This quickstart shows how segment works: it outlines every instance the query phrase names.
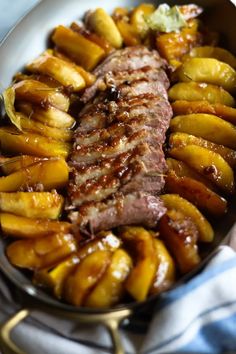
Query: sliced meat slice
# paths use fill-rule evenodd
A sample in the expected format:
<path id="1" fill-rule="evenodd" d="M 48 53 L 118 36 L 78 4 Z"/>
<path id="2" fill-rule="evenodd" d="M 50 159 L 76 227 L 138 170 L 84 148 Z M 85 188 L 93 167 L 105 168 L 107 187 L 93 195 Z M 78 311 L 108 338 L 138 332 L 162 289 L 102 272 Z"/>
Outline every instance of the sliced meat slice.
<path id="1" fill-rule="evenodd" d="M 159 57 L 156 51 L 150 51 L 146 48 L 140 46 L 129 48 L 115 52 L 97 69 L 98 79 L 93 87 L 86 90 L 82 100 L 87 103 L 80 113 L 79 118 L 79 125 L 74 134 L 74 143 L 69 163 L 72 169 L 68 190 L 67 208 L 72 222 L 85 229 L 89 226 L 95 231 L 112 228 L 120 225 L 141 224 L 150 227 L 155 227 L 159 219 L 164 214 L 165 209 L 157 196 L 164 187 L 164 177 L 167 167 L 162 147 L 172 114 L 172 110 L 167 98 L 168 79 L 162 68 L 164 63 Z"/>
<path id="2" fill-rule="evenodd" d="M 172 116 L 172 108 L 167 100 L 159 96 L 144 94 L 131 99 L 116 101 L 118 102 L 101 103 L 92 106 L 91 109 L 80 118 L 80 124 L 75 133 L 76 141 L 80 144 L 87 144 L 87 138 L 82 134 L 94 130 L 92 134 L 96 134 L 96 130 L 99 129 L 109 127 L 109 125 L 118 122 L 129 123 L 133 119 L 141 118 L 145 119 L 145 125 L 157 128 L 158 129 L 162 127 L 164 134 L 169 125 L 169 122 Z"/>
<path id="3" fill-rule="evenodd" d="M 164 186 L 164 173 L 167 169 L 167 167 L 162 150 L 153 149 L 147 144 L 142 144 L 135 149 L 136 151 L 126 153 L 119 156 L 115 159 L 108 161 L 101 166 L 101 164 L 95 165 L 91 165 L 86 168 L 82 168 L 81 171 L 75 170 L 68 188 L 72 206 L 78 206 L 88 201 L 100 201 L 105 199 L 118 191 L 126 194 L 137 191 L 151 192 L 154 195 L 160 193 Z"/>
<path id="4" fill-rule="evenodd" d="M 89 102 L 84 108 L 81 113 L 80 116 L 87 112 L 90 108 L 99 103 L 104 102 L 105 98 L 107 102 L 116 96 L 114 90 L 112 95 L 110 90 L 115 88 L 118 89 L 121 85 L 129 87 L 138 80 L 139 81 L 144 79 L 150 82 L 158 83 L 158 89 L 160 90 L 155 92 L 155 95 L 161 95 L 167 98 L 167 94 L 166 92 L 169 87 L 169 81 L 167 76 L 165 72 L 161 69 L 154 69 L 150 67 L 146 67 L 136 71 L 122 72 L 114 73 L 109 71 L 100 81 L 100 87 L 99 91 L 94 99 Z M 146 95 L 149 92 L 145 92 Z"/>
<path id="5" fill-rule="evenodd" d="M 105 74 L 103 79 L 106 86 L 118 86 L 124 83 L 130 84 L 134 81 L 144 79 L 144 78 L 149 80 L 147 81 L 158 81 L 162 83 L 167 91 L 170 85 L 168 78 L 164 70 L 159 68 L 159 69 L 150 66 L 146 66 L 137 70 L 121 71 L 109 71 L 109 72 Z M 166 97 L 166 93 L 164 93 L 165 95 Z"/>
<path id="6" fill-rule="evenodd" d="M 134 193 L 123 196 L 124 195 L 116 196 L 115 198 L 103 203 L 89 203 L 82 206 L 79 211 L 71 212 L 69 215 L 70 220 L 74 223 L 78 223 L 81 228 L 89 228 L 95 232 L 102 230 L 106 230 L 123 225 L 133 225 L 131 224 L 143 225 L 150 228 L 154 228 L 157 224 L 160 218 L 165 214 L 166 210 L 162 202 L 158 197 L 142 192 L 140 193 Z"/>
<path id="7" fill-rule="evenodd" d="M 105 199 L 111 195 L 117 192 L 118 188 L 120 187 L 121 181 L 112 174 L 108 175 L 104 175 L 97 179 L 90 179 L 85 183 L 79 187 L 75 185 L 70 185 L 68 190 L 69 190 L 70 197 L 72 201 L 72 205 L 77 207 L 87 202 L 94 202 L 101 201 Z"/>
<path id="8" fill-rule="evenodd" d="M 163 174 L 154 171 L 148 174 L 141 162 L 137 160 L 135 164 L 130 164 L 128 169 L 124 169 L 120 168 L 120 173 L 121 177 L 119 178 L 114 174 L 112 172 L 97 179 L 90 179 L 80 186 L 79 187 L 74 184 L 71 184 L 68 189 L 72 203 L 76 207 L 81 205 L 89 201 L 100 201 L 104 200 L 118 191 L 127 194 L 138 191 L 149 192 L 153 194 L 153 195 L 157 195 L 164 186 L 164 179 Z"/>
<path id="9" fill-rule="evenodd" d="M 156 50 L 150 50 L 144 46 L 134 46 L 132 47 L 127 47 L 124 49 L 118 50 L 114 52 L 109 56 L 94 70 L 94 74 L 98 76 L 98 75 L 102 75 L 110 71 L 117 72 L 123 71 L 136 70 L 143 67 L 148 66 L 155 68 L 160 68 L 166 66 L 166 60 L 162 59 Z"/>
<path id="10" fill-rule="evenodd" d="M 74 184 L 78 187 L 85 182 L 90 179 L 99 178 L 104 175 L 111 173 L 112 170 L 115 171 L 119 170 L 121 166 L 125 168 L 132 162 L 138 158 L 142 159 L 143 156 L 148 154 L 150 151 L 148 144 L 139 144 L 135 149 L 127 151 L 127 152 L 119 154 L 116 158 L 107 158 L 103 160 L 97 162 L 96 164 L 82 165 L 75 162 L 71 163 L 70 164 L 72 168 L 71 180 L 73 181 L 72 184 Z M 153 168 L 154 162 L 153 160 L 151 165 L 150 163 L 150 168 L 154 169 Z"/>
<path id="11" fill-rule="evenodd" d="M 158 69 L 166 66 L 166 62 L 162 59 L 160 57 L 157 51 L 153 50 L 153 51 L 148 50 L 145 46 L 136 46 L 134 47 L 128 47 L 124 49 L 118 50 L 109 55 L 102 64 L 101 64 L 95 69 L 94 73 L 97 77 L 97 79 L 93 85 L 85 90 L 84 94 L 82 97 L 82 102 L 86 103 L 95 96 L 97 90 L 103 86 L 103 76 L 109 72 L 117 73 L 123 71 L 137 70 L 146 66 L 149 66 L 153 68 Z"/>
<path id="12" fill-rule="evenodd" d="M 129 135 L 125 135 L 115 136 L 108 139 L 100 143 L 96 143 L 92 145 L 86 146 L 82 146 L 77 145 L 71 155 L 72 160 L 83 165 L 88 164 L 96 163 L 96 161 L 101 160 L 107 158 L 113 158 L 117 156 L 122 153 L 124 153 L 135 148 L 139 144 L 151 137 L 146 129 L 142 129 Z"/>

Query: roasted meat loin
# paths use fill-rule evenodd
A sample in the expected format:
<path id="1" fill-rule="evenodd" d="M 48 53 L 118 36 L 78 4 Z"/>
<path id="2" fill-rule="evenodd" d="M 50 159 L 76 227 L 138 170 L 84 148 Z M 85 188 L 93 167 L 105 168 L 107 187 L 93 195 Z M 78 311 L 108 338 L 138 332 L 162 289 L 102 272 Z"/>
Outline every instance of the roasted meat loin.
<path id="1" fill-rule="evenodd" d="M 74 134 L 74 143 L 69 162 L 72 170 L 68 191 L 67 209 L 70 210 L 69 217 L 72 222 L 77 224 L 82 228 L 90 227 L 94 231 L 102 230 L 128 224 L 142 224 L 148 227 L 154 227 L 165 212 L 165 208 L 158 197 L 164 187 L 164 177 L 167 167 L 162 147 L 165 140 L 165 134 L 172 116 L 172 110 L 167 97 L 167 90 L 169 86 L 169 80 L 164 70 L 165 64 L 156 51 L 150 51 L 145 47 L 140 46 L 127 48 L 113 52 L 95 71 L 97 79 L 93 86 L 85 90 L 81 100 L 86 104 L 79 115 L 79 125 Z"/>

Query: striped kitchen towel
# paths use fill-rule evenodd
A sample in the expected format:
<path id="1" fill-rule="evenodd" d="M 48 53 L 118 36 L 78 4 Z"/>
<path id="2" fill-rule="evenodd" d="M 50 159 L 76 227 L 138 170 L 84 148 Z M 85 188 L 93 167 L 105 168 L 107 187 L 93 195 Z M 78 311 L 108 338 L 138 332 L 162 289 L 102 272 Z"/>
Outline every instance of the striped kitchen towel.
<path id="1" fill-rule="evenodd" d="M 232 353 L 236 353 L 236 256 L 233 250 L 225 246 L 219 248 L 219 253 L 215 256 L 202 273 L 201 273 L 186 284 L 168 293 L 163 301 L 157 304 L 157 313 L 153 320 L 145 339 L 142 352 L 143 354 L 152 353 L 207 353 L 211 354 Z"/>

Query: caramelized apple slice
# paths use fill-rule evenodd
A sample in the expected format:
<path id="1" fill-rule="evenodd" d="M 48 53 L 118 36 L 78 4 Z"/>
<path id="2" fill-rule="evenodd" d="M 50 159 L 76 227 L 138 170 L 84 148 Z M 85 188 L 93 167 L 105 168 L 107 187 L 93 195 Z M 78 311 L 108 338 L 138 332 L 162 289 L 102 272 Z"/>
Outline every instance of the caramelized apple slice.
<path id="1" fill-rule="evenodd" d="M 30 72 L 44 74 L 42 75 L 47 75 L 53 78 L 62 84 L 63 86 L 70 87 L 70 91 L 71 90 L 75 92 L 79 91 L 85 87 L 86 85 L 85 81 L 82 75 L 78 71 L 75 64 L 70 63 L 52 55 L 45 51 L 44 53 L 27 65 L 26 67 Z"/>
<path id="2" fill-rule="evenodd" d="M 184 274 L 194 269 L 200 262 L 200 258 L 198 252 L 198 248 L 196 243 L 198 238 L 198 231 L 195 226 L 193 222 L 181 213 L 175 210 L 169 210 L 161 219 L 159 223 L 160 236 L 163 238 L 167 246 L 176 259 L 179 268 L 182 274 Z"/>
<path id="3" fill-rule="evenodd" d="M 206 242 L 212 242 L 212 241 L 214 237 L 214 232 L 211 226 L 204 216 L 201 213 L 193 204 L 189 202 L 185 199 L 176 194 L 165 194 L 160 196 L 168 210 L 172 210 L 173 209 L 182 212 L 185 216 L 189 218 L 193 221 L 197 228 L 199 233 L 199 241 Z"/>
<path id="4" fill-rule="evenodd" d="M 98 251 L 109 251 L 113 252 L 119 248 L 121 244 L 121 240 L 114 235 L 111 231 L 104 231 L 96 235 L 96 239 L 87 243 L 86 245 L 82 247 L 75 253 L 66 258 L 65 260 L 57 264 L 52 267 L 41 269 L 35 273 L 34 279 L 36 283 L 42 286 L 51 288 L 56 296 L 60 298 L 62 294 L 64 283 L 69 275 L 75 268 L 78 263 L 92 253 Z M 62 226 L 61 224 L 66 224 L 68 223 L 56 222 Z M 49 227 L 50 227 L 52 222 L 50 222 Z"/>
<path id="5" fill-rule="evenodd" d="M 218 103 L 228 106 L 234 107 L 235 101 L 233 97 L 226 91 L 222 88 L 211 84 L 192 82 L 182 82 L 176 84 L 170 88 L 168 92 L 169 98 L 172 101 L 180 100 L 195 101 L 200 101 L 204 100 L 208 101 L 213 104 Z"/>
<path id="6" fill-rule="evenodd" d="M 59 159 L 53 159 L 42 161 L 37 162 L 27 167 L 17 171 L 5 177 L 0 177 L 0 192 L 12 192 L 20 190 L 28 190 L 29 188 L 36 189 L 39 184 L 44 191 L 63 187 L 67 184 L 69 176 L 69 169 L 64 159 L 57 158 Z"/>
<path id="7" fill-rule="evenodd" d="M 99 250 L 103 250 L 114 251 L 121 246 L 121 242 L 120 238 L 116 237 L 111 231 L 102 231 L 96 235 L 96 239 L 87 243 L 87 244 L 80 248 L 79 247 L 78 253 L 77 253 L 80 259 L 84 258 L 88 255 L 94 252 Z"/>
<path id="8" fill-rule="evenodd" d="M 44 107 L 52 106 L 61 110 L 67 112 L 69 108 L 70 102 L 69 98 L 62 93 L 56 88 L 52 88 L 45 84 L 39 81 L 33 80 L 23 80 L 13 85 L 15 92 L 16 100 L 26 101 L 35 104 L 40 105 Z"/>
<path id="9" fill-rule="evenodd" d="M 187 114 L 200 113 L 211 114 L 219 117 L 235 125 L 236 125 L 236 109 L 222 104 L 218 103 L 211 104 L 210 102 L 206 101 L 192 101 L 178 100 L 172 103 L 172 108 L 175 116 L 176 115 L 183 115 Z"/>
<path id="10" fill-rule="evenodd" d="M 154 239 L 152 234 L 141 227 L 125 227 L 121 228 L 120 235 L 125 244 L 135 253 L 136 260 L 134 264 L 134 267 L 131 271 L 126 281 L 126 289 L 134 299 L 138 301 L 142 301 L 146 299 L 154 277 L 157 267 L 157 261 L 156 252 L 154 244 Z"/>
<path id="11" fill-rule="evenodd" d="M 63 287 L 66 280 L 70 273 L 74 270 L 76 266 L 80 261 L 80 260 L 76 254 L 77 253 L 73 253 L 73 254 L 67 257 L 66 259 L 59 263 L 55 266 L 48 268 L 44 268 L 36 271 L 34 275 L 33 282 L 37 285 L 46 287 L 52 289 L 54 294 L 57 298 L 61 298 L 62 297 Z"/>
<path id="12" fill-rule="evenodd" d="M 236 73 L 234 69 L 229 65 L 216 59 L 212 58 L 190 58 L 183 63 L 177 70 L 176 74 L 178 81 L 187 82 L 193 81 L 198 82 L 203 82 L 216 85 L 222 87 L 227 91 L 234 92 L 236 88 Z"/>
<path id="13" fill-rule="evenodd" d="M 66 142 L 71 141 L 72 137 L 72 131 L 65 129 L 54 128 L 28 118 L 28 117 L 21 113 L 18 113 L 18 117 L 20 118 L 20 123 L 22 131 L 26 133 L 27 132 L 37 134 L 50 138 L 57 140 L 65 141 Z"/>
<path id="14" fill-rule="evenodd" d="M 217 216 L 225 214 L 227 210 L 227 201 L 223 198 L 208 188 L 202 183 L 194 179 L 187 177 L 178 177 L 173 171 L 169 171 L 169 172 L 165 180 L 165 189 L 167 193 L 173 193 L 177 194 L 186 199 L 195 205 L 202 210 L 207 212 L 215 216 Z"/>
<path id="15" fill-rule="evenodd" d="M 64 296 L 67 301 L 72 304 L 76 306 L 81 306 L 86 300 L 86 298 L 92 289 L 99 281 L 105 273 L 111 262 L 112 253 L 108 251 L 96 251 L 89 255 L 80 262 L 77 266 L 73 273 L 69 275 L 65 282 L 64 287 Z"/>
<path id="16" fill-rule="evenodd" d="M 60 215 L 63 206 L 64 198 L 60 195 L 56 193 L 42 192 L 24 192 L 8 193 L 2 192 L 0 195 L 0 209 L 1 211 L 31 218 L 40 218 L 57 219 Z"/>
<path id="17" fill-rule="evenodd" d="M 166 160 L 168 167 L 169 170 L 173 170 L 178 177 L 188 177 L 202 183 L 208 188 L 214 191 L 216 190 L 216 186 L 209 180 L 197 172 L 182 161 L 171 158 L 167 158 Z"/>
<path id="18" fill-rule="evenodd" d="M 53 34 L 52 39 L 56 46 L 64 52 L 70 57 L 78 64 L 83 66 L 87 71 L 93 70 L 99 62 L 103 59 L 105 55 L 105 51 L 99 46 L 91 41 L 87 39 L 79 33 L 77 33 L 70 29 L 63 26 L 58 26 L 55 30 Z"/>
<path id="19" fill-rule="evenodd" d="M 133 10 L 130 17 L 130 22 L 142 39 L 144 39 L 147 35 L 149 31 L 149 28 L 145 19 L 146 16 L 149 15 L 155 11 L 155 8 L 153 4 L 146 3 L 142 3 Z"/>
<path id="20" fill-rule="evenodd" d="M 98 8 L 95 10 L 90 12 L 86 18 L 86 23 L 89 28 L 99 36 L 103 38 L 109 42 L 114 48 L 121 48 L 123 43 L 121 35 L 114 21 L 110 15 L 103 9 L 102 8 Z"/>
<path id="21" fill-rule="evenodd" d="M 140 45 L 141 43 L 141 39 L 139 34 L 136 30 L 136 28 L 129 23 L 123 20 L 118 20 L 116 23 L 117 26 L 120 32 L 124 42 L 126 46 L 131 46 Z"/>
<path id="22" fill-rule="evenodd" d="M 233 194 L 235 189 L 234 174 L 232 168 L 228 164 L 219 154 L 205 148 L 195 145 L 186 145 L 186 146 L 175 148 L 171 148 L 168 153 L 175 158 L 185 162 L 191 167 L 213 182 L 221 189 L 227 193 Z"/>
<path id="23" fill-rule="evenodd" d="M 71 229 L 71 224 L 67 222 L 54 221 L 47 219 L 35 219 L 19 216 L 13 214 L 5 213 L 0 213 L 0 220 L 1 228 L 4 234 L 8 236 L 26 238 L 34 238 L 46 236 L 50 234 L 57 233 L 69 233 Z"/>
<path id="24" fill-rule="evenodd" d="M 170 126 L 171 132 L 181 132 L 193 135 L 208 140 L 217 144 L 221 144 L 233 149 L 236 149 L 236 130 L 235 126 L 228 122 L 216 116 L 208 114 L 191 114 L 185 115 L 177 116 L 171 120 Z"/>
<path id="25" fill-rule="evenodd" d="M 236 166 L 236 151 L 232 149 L 226 147 L 226 146 L 213 143 L 200 137 L 196 137 L 196 136 L 184 133 L 178 132 L 171 134 L 169 140 L 169 144 L 172 148 L 175 147 L 190 145 L 197 145 L 203 147 L 207 149 L 215 152 L 222 156 L 227 163 L 233 168 L 235 168 Z"/>
<path id="26" fill-rule="evenodd" d="M 172 257 L 168 251 L 162 240 L 156 239 L 154 241 L 158 262 L 157 270 L 150 290 L 150 294 L 158 294 L 168 289 L 174 284 L 176 277 L 175 263 Z"/>
<path id="27" fill-rule="evenodd" d="M 198 29 L 199 25 L 199 21 L 196 19 L 192 19 L 188 22 L 188 26 L 183 27 L 180 31 L 173 32 L 167 33 L 158 33 L 156 37 L 156 45 L 159 52 L 161 56 L 168 60 L 168 62 L 173 61 L 173 60 L 177 61 L 181 60 L 182 56 L 187 53 L 188 53 L 191 48 L 198 45 L 202 43 L 202 36 Z"/>
<path id="28" fill-rule="evenodd" d="M 60 156 L 65 158 L 68 156 L 70 149 L 70 144 L 61 141 L 57 141 L 53 139 L 44 137 L 40 135 L 27 132 L 28 133 L 20 133 L 18 130 L 11 127 L 2 127 L 0 130 L 0 142 L 2 150 L 8 153 L 12 153 L 16 154 L 18 153 L 36 156 L 41 157 L 56 157 Z"/>
<path id="29" fill-rule="evenodd" d="M 10 244 L 7 248 L 6 252 L 9 259 L 12 264 L 19 267 L 23 268 L 34 269 L 38 269 L 46 267 L 58 262 L 70 254 L 76 251 L 77 247 L 75 240 L 73 236 L 69 234 L 54 234 L 41 238 L 27 239 L 16 241 Z"/>
<path id="30" fill-rule="evenodd" d="M 17 105 L 17 110 L 18 110 L 26 115 L 27 115 L 27 117 L 45 124 L 51 127 L 57 128 L 66 129 L 72 128 L 75 124 L 75 119 L 67 113 L 60 110 L 54 107 L 47 107 L 43 108 L 36 106 L 33 105 L 27 102 L 18 102 Z"/>
<path id="31" fill-rule="evenodd" d="M 21 169 L 23 169 L 35 163 L 43 160 L 43 158 L 26 155 L 18 155 L 20 156 L 10 157 L 12 158 L 4 157 L 0 157 L 0 164 L 2 172 L 6 175 L 12 174 L 13 173 Z"/>
<path id="32" fill-rule="evenodd" d="M 125 287 L 124 283 L 127 277 L 131 270 L 132 266 L 132 260 L 128 254 L 123 249 L 117 249 L 112 256 L 110 264 L 101 280 L 100 280 L 96 286 L 88 296 L 85 302 L 85 306 L 89 307 L 100 308 L 109 307 L 113 306 L 119 302 L 122 298 L 125 291 Z"/>
<path id="33" fill-rule="evenodd" d="M 202 47 L 198 47 L 192 48 L 188 55 L 184 56 L 183 60 L 185 60 L 189 58 L 214 58 L 226 63 L 232 67 L 232 68 L 236 69 L 236 59 L 234 55 L 232 53 L 225 49 L 219 47 L 207 46 L 200 46 Z"/>

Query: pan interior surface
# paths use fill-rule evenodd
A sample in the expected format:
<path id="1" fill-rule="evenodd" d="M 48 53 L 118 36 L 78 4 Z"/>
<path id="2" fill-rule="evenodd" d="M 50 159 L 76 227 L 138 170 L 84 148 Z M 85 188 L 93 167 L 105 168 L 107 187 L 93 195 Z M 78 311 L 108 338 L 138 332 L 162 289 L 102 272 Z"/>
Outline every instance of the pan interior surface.
<path id="1" fill-rule="evenodd" d="M 22 68 L 28 62 L 34 58 L 46 49 L 48 38 L 53 28 L 59 24 L 63 24 L 67 25 L 72 21 L 81 18 L 87 10 L 101 6 L 100 0 L 93 0 L 89 3 L 83 0 L 79 1 L 79 7 L 77 0 L 58 0 L 55 4 L 55 0 L 44 0 L 37 5 L 15 28 L 7 37 L 0 47 L 1 66 L 0 67 L 1 89 L 6 88 L 10 83 L 14 74 Z M 84 313 L 95 312 L 99 313 L 111 311 L 118 311 L 127 307 L 134 308 L 141 305 L 134 302 L 126 305 L 121 305 L 112 309 L 96 310 L 97 311 L 84 308 L 76 308 L 56 300 L 53 296 L 34 286 L 28 276 L 20 270 L 12 266 L 9 262 L 5 254 L 5 249 L 7 241 L 1 238 L 0 245 L 0 268 L 9 279 L 20 289 L 32 297 L 32 299 L 36 299 L 48 306 L 66 311 L 73 312 L 79 311 Z M 236 8 L 228 1 L 219 0 L 203 1 L 199 0 L 193 2 L 206 8 L 206 20 L 211 28 L 224 34 L 226 47 L 236 54 L 236 44 L 233 31 L 236 15 Z M 203 251 L 206 255 L 207 259 L 213 255 L 217 248 L 223 241 L 236 220 L 236 211 L 232 201 L 228 214 L 219 222 L 215 223 L 215 240 Z M 107 11 L 111 12 L 115 7 L 122 6 L 134 7 L 143 1 L 138 0 L 132 1 L 116 0 L 112 2 L 108 1 L 103 1 L 102 5 Z M 205 263 L 205 258 L 203 262 L 192 272 L 183 278 L 179 280 L 175 286 L 185 281 L 198 272 Z M 183 4 L 192 3 L 192 1 L 178 1 L 178 4 Z M 153 298 L 158 299 L 160 295 L 158 295 L 148 299 L 145 303 L 153 300 Z M 171 1 L 165 1 L 171 5 L 177 2 Z M 149 1 L 157 5 L 159 1 Z M 221 21 L 217 20 L 220 12 Z M 225 13 L 222 17 L 222 11 Z"/>

